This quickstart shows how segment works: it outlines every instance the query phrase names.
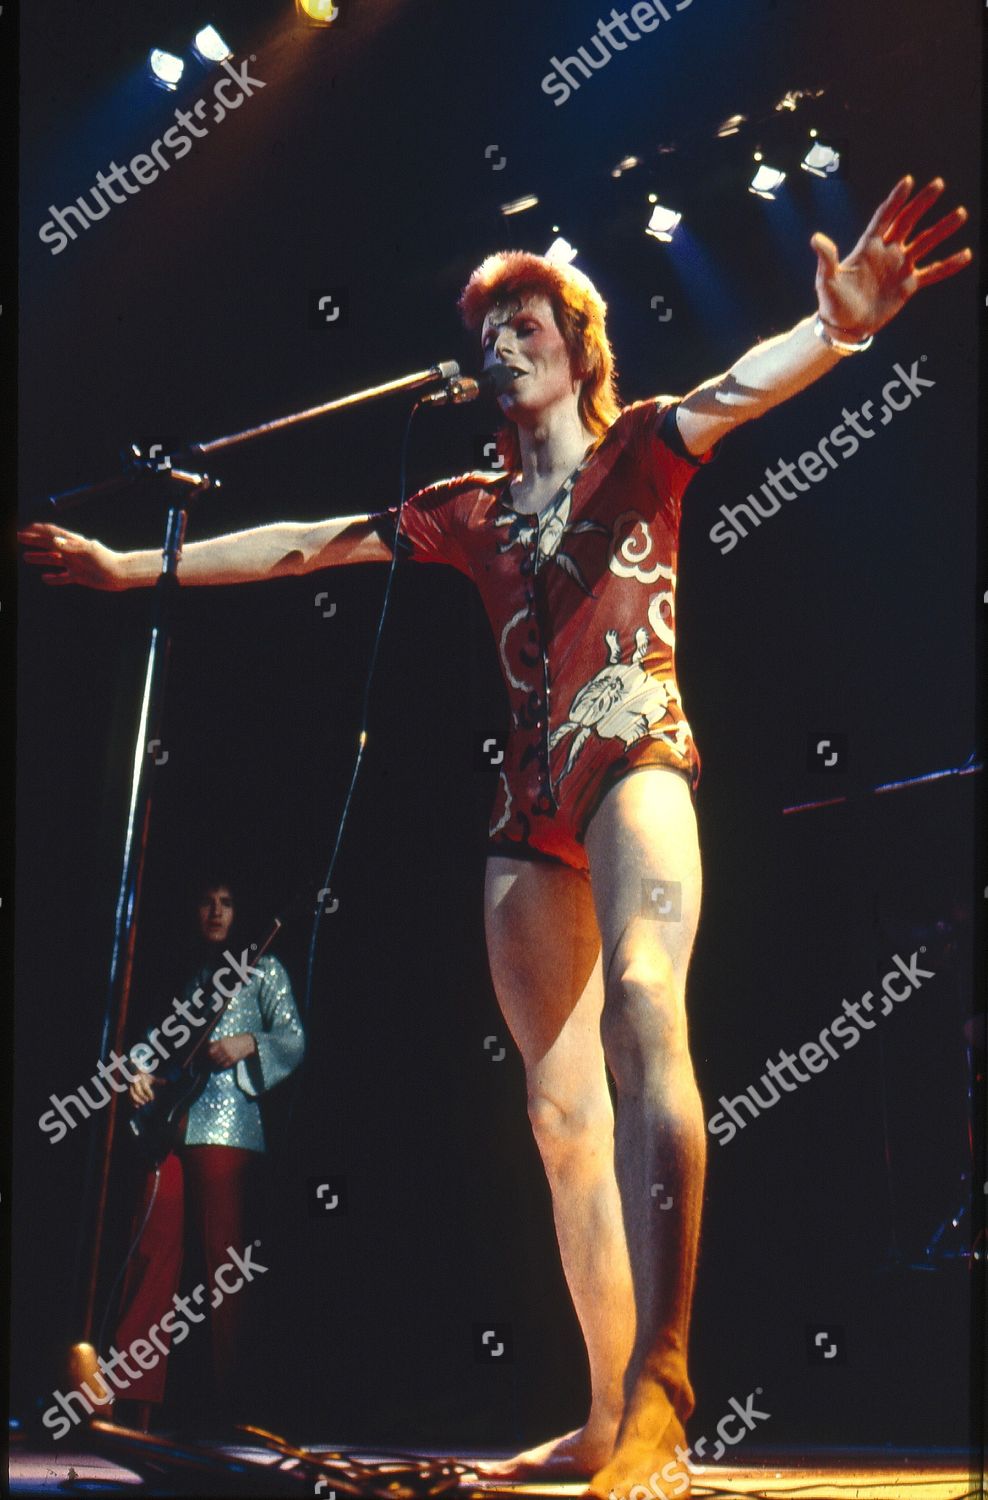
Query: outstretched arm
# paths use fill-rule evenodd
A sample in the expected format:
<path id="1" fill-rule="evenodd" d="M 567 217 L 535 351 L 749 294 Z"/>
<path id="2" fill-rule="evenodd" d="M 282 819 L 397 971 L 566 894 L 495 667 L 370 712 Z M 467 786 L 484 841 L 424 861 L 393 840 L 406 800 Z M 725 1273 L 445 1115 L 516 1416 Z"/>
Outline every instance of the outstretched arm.
<path id="1" fill-rule="evenodd" d="M 893 319 L 917 291 L 955 274 L 972 261 L 970 248 L 919 269 L 916 263 L 966 222 L 967 209 L 957 208 L 910 241 L 908 237 L 944 191 L 945 183 L 939 177 L 912 198 L 913 178 L 904 177 L 876 212 L 848 259 L 840 263 L 836 244 L 819 232 L 810 241 L 818 257 L 816 284 L 819 315 L 829 336 L 841 344 L 860 344 Z M 812 384 L 844 357 L 816 334 L 814 316 L 803 320 L 790 331 L 761 343 L 740 358 L 727 372 L 703 383 L 684 398 L 676 411 L 680 431 L 687 448 L 698 458 L 736 426 L 760 416 Z"/>
<path id="2" fill-rule="evenodd" d="M 178 578 L 182 585 L 234 584 L 309 573 L 325 567 L 358 562 L 390 562 L 391 553 L 365 515 L 315 522 L 277 523 L 185 545 L 178 564 Z M 19 541 L 28 548 L 24 560 L 34 565 L 59 571 L 42 572 L 43 581 L 52 585 L 76 584 L 105 591 L 117 591 L 153 585 L 161 571 L 162 554 L 156 550 L 117 553 L 97 542 L 48 522 L 37 522 L 19 532 Z"/>

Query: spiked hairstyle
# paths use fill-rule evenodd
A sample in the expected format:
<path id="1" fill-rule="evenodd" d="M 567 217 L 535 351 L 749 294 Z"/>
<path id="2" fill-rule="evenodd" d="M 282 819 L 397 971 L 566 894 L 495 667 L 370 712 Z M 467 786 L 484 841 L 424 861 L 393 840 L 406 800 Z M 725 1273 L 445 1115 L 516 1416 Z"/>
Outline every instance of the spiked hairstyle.
<path id="1" fill-rule="evenodd" d="M 567 347 L 574 377 L 582 382 L 579 397 L 579 413 L 586 428 L 598 436 L 607 430 L 620 411 L 616 385 L 616 366 L 605 325 L 606 304 L 590 280 L 570 264 L 561 264 L 529 252 L 502 251 L 487 257 L 471 276 L 460 297 L 459 308 L 466 328 L 477 332 L 490 309 L 511 298 L 537 293 L 546 297 L 552 307 L 557 326 Z M 521 461 L 516 425 L 507 422 L 498 435 L 498 448 L 505 469 L 515 470 Z"/>

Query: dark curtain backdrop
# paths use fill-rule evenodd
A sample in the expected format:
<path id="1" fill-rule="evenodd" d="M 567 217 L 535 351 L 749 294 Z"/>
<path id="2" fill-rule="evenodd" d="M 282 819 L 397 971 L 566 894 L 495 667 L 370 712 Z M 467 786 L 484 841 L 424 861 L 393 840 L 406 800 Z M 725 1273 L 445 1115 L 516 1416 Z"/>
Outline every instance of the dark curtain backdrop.
<path id="1" fill-rule="evenodd" d="M 812 231 L 825 229 L 845 252 L 899 174 L 944 175 L 978 231 L 979 20 L 970 6 L 847 0 L 700 0 L 611 62 L 558 109 L 539 87 L 551 63 L 591 37 L 597 6 L 352 0 L 332 35 L 302 29 L 287 2 L 219 4 L 210 15 L 264 86 L 169 170 L 53 257 L 37 230 L 113 161 L 129 161 L 212 85 L 199 73 L 168 99 L 140 76 L 150 44 L 184 48 L 202 13 L 183 4 L 53 3 L 22 15 L 21 513 L 41 515 L 46 494 L 111 473 L 125 443 L 205 438 L 447 358 L 477 363 L 455 315 L 456 293 L 482 255 L 508 244 L 544 251 L 557 223 L 608 300 L 624 399 L 684 390 L 814 309 Z M 767 1057 L 798 1048 L 940 922 L 938 976 L 847 1055 L 723 1148 L 712 1139 L 693 1340 L 697 1434 L 758 1386 L 770 1415 L 761 1443 L 962 1444 L 967 1438 L 971 1281 L 960 1262 L 914 1271 L 935 1229 L 962 1201 L 967 1151 L 965 1024 L 977 1002 L 970 977 L 976 775 L 868 799 L 872 785 L 964 762 L 973 750 L 977 275 L 971 271 L 919 299 L 874 345 L 786 407 L 733 436 L 688 492 L 679 569 L 679 677 L 704 764 L 699 804 L 706 893 L 689 994 L 693 1052 L 706 1108 L 756 1082 Z M 303 1439 L 516 1443 L 582 1421 L 589 1385 L 553 1237 L 549 1196 L 525 1116 L 524 1076 L 494 1001 L 484 953 L 481 900 L 491 776 L 475 768 L 477 736 L 507 721 L 492 637 L 472 586 L 450 568 L 399 569 L 371 696 L 370 736 L 320 941 L 304 1073 L 271 1098 L 266 1265 L 256 1318 L 259 1420 Z M 86 1131 L 52 1146 L 35 1123 L 53 1091 L 63 1095 L 94 1072 L 150 595 L 51 590 L 22 572 L 19 623 L 14 1391 L 21 1411 L 49 1401 L 61 1348 L 76 1336 L 70 1288 Z M 186 869 L 206 849 L 236 858 L 260 922 L 329 854 L 348 783 L 386 570 L 365 565 L 292 581 L 181 594 L 141 927 L 142 1004 L 164 984 Z M 215 462 L 224 486 L 193 515 L 189 539 L 266 521 L 358 513 L 396 502 L 405 404 L 396 399 L 257 443 Z M 722 557 L 708 531 L 783 458 L 793 459 L 919 360 L 934 385 L 826 480 Z M 409 488 L 471 466 L 496 414 L 480 406 L 420 416 L 410 439 Z M 119 548 L 157 545 L 162 515 L 136 497 L 77 510 L 66 522 Z M 846 176 L 822 183 L 797 168 L 810 124 L 845 142 Z M 683 210 L 689 249 L 661 246 L 641 233 L 651 190 Z M 745 192 L 756 143 L 791 171 L 776 205 Z M 807 740 L 818 730 L 847 736 L 847 770 L 829 779 L 807 768 Z M 492 1320 L 511 1325 L 513 1361 L 497 1368 L 474 1359 L 474 1326 Z M 331 1175 L 346 1180 L 347 1213 L 330 1221 L 310 1213 L 309 1183 Z M 839 1327 L 843 1358 L 827 1367 L 808 1358 L 808 1329 Z M 302 994 L 307 930 L 289 929 L 278 950 Z M 127 1178 L 119 1168 L 106 1276 L 120 1263 Z M 346 294 L 346 318 L 312 327 L 311 306 L 328 289 Z M 205 1353 L 189 1338 L 175 1404 L 190 1400 Z M 847 792 L 849 804 L 784 818 L 782 807 Z M 542 200 L 533 212 L 505 220 L 498 206 L 529 191 Z M 765 120 L 723 141 L 716 127 L 734 112 Z M 825 91 L 793 112 L 773 109 L 788 90 Z M 501 1064 L 483 1042 L 493 1033 L 509 1045 Z M 643 165 L 611 177 L 631 152 Z"/>

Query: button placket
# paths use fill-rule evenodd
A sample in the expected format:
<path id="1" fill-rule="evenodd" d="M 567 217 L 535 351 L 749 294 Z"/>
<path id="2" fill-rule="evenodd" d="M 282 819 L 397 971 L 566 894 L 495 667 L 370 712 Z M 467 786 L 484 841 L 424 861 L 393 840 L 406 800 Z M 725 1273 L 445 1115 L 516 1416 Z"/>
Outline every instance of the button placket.
<path id="1" fill-rule="evenodd" d="M 542 768 L 543 791 L 555 812 L 559 805 L 552 791 L 549 769 L 550 701 L 551 693 L 548 660 L 545 645 L 545 609 L 539 606 L 544 602 L 539 596 L 540 578 L 538 568 L 541 540 L 541 514 L 537 512 L 533 556 L 533 606 L 539 638 L 539 646 L 542 665 L 543 686 L 542 713 L 536 724 L 541 731 L 540 764 Z"/>

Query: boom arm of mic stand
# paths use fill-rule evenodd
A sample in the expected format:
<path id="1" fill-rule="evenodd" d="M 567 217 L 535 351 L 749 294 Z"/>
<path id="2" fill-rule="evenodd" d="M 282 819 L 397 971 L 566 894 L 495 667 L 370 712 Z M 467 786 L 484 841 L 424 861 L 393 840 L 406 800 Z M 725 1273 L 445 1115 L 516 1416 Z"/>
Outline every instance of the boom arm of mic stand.
<path id="1" fill-rule="evenodd" d="M 361 404 L 380 397 L 404 391 L 412 391 L 440 380 L 444 382 L 455 381 L 460 374 L 459 365 L 454 361 L 441 363 L 427 370 L 403 377 L 262 423 L 250 428 L 205 442 L 192 444 L 186 451 L 191 458 L 210 454 L 332 412 Z"/>
<path id="2" fill-rule="evenodd" d="M 206 484 L 207 476 L 175 466 L 189 459 L 196 459 L 287 428 L 329 413 L 403 391 L 413 391 L 441 380 L 445 388 L 441 398 L 457 401 L 463 399 L 457 392 L 462 384 L 460 368 L 456 361 L 445 361 L 427 369 L 244 429 L 234 433 L 203 442 L 190 444 L 171 457 L 152 459 L 133 444 L 125 473 L 51 495 L 48 503 L 55 511 L 66 511 L 97 497 L 122 492 L 148 474 L 164 475 L 193 487 L 220 488 L 219 481 L 213 480 Z"/>
<path id="3" fill-rule="evenodd" d="M 86 502 L 90 499 L 121 492 L 148 477 L 166 478 L 187 485 L 190 489 L 204 491 L 210 488 L 221 488 L 220 482 L 204 474 L 173 467 L 170 460 L 166 466 L 138 457 L 130 460 L 130 467 L 123 473 L 108 479 L 81 486 L 48 496 L 50 508 L 58 512 L 70 510 Z"/>

